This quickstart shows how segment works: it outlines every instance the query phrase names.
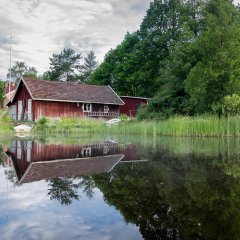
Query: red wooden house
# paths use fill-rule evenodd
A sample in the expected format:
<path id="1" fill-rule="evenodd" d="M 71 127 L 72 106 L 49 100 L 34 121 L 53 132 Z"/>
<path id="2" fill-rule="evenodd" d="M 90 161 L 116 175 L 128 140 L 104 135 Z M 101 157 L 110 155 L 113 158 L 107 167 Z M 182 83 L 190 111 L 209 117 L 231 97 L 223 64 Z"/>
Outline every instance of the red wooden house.
<path id="1" fill-rule="evenodd" d="M 125 104 L 120 106 L 120 114 L 125 114 L 129 116 L 130 117 L 135 117 L 137 113 L 139 107 L 143 105 L 147 105 L 148 103 L 149 98 L 140 97 L 126 96 L 120 96 L 120 97 Z"/>
<path id="2" fill-rule="evenodd" d="M 120 113 L 120 106 L 125 103 L 120 98 L 113 90 L 110 86 L 100 86 L 83 84 L 60 82 L 26 78 L 22 78 L 19 83 L 12 101 L 8 103 L 9 109 L 9 113 L 15 121 L 36 121 L 44 116 L 49 117 L 98 117 L 109 118 L 118 117 Z"/>

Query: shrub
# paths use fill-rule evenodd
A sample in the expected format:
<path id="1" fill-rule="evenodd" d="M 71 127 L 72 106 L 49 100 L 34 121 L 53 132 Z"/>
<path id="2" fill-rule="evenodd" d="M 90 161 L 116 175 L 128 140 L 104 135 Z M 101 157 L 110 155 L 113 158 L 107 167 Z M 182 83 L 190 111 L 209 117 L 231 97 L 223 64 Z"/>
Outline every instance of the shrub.
<path id="1" fill-rule="evenodd" d="M 228 95 L 223 98 L 222 101 L 222 113 L 225 115 L 232 115 L 232 116 L 240 114 L 240 96 L 236 94 L 231 94 L 233 95 Z"/>

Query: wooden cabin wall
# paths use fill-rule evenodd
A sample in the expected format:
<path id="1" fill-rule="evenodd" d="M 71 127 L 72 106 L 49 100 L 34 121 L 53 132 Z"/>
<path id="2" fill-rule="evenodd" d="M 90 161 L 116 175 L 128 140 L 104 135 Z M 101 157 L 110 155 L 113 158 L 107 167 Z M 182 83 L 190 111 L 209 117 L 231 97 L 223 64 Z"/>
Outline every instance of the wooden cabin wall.
<path id="1" fill-rule="evenodd" d="M 21 101 L 22 101 L 22 112 L 23 114 L 27 112 L 28 104 L 28 100 L 31 99 L 32 99 L 26 87 L 23 83 L 24 82 L 21 82 L 19 87 L 19 91 L 17 91 L 14 102 L 10 105 L 16 107 L 16 114 L 18 114 L 18 102 Z"/>
<path id="2" fill-rule="evenodd" d="M 78 107 L 77 103 L 59 102 L 47 101 L 43 101 L 35 100 L 33 105 L 34 111 L 34 118 L 33 116 L 34 121 L 35 121 L 43 117 L 43 116 L 50 117 L 83 117 L 84 115 L 83 111 L 81 107 L 81 103 Z"/>
<path id="3" fill-rule="evenodd" d="M 104 104 L 92 104 L 92 112 L 104 112 Z M 105 104 L 108 105 L 109 109 L 109 112 L 112 112 L 119 113 L 119 106 L 117 105 L 111 105 Z"/>
<path id="4" fill-rule="evenodd" d="M 131 117 L 135 117 L 137 113 L 138 108 L 142 105 L 147 105 L 148 100 L 143 98 L 137 98 L 125 97 L 121 97 L 122 101 L 126 104 L 120 106 L 120 114 L 125 114 Z"/>
<path id="5" fill-rule="evenodd" d="M 72 117 L 70 118 L 79 117 L 83 117 L 87 116 L 87 113 L 84 113 L 82 109 L 82 103 L 77 104 L 77 103 L 58 102 L 48 101 L 43 101 L 35 100 L 37 101 L 33 101 L 33 110 L 34 108 L 33 117 L 34 121 L 38 120 L 44 116 L 49 117 Z M 103 112 L 104 110 L 104 104 L 92 104 L 92 112 Z M 119 113 L 119 106 L 117 105 L 108 105 L 109 109 L 109 112 L 114 112 Z"/>

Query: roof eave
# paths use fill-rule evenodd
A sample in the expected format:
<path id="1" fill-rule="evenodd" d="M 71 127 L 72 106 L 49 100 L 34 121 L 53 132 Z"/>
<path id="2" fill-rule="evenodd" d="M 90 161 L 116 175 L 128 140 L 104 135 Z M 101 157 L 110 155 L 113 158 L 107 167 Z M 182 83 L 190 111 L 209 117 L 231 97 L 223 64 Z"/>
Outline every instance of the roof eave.
<path id="1" fill-rule="evenodd" d="M 117 105 L 125 105 L 125 104 L 115 91 L 112 89 L 110 85 L 108 85 L 108 86 L 118 98 L 121 102 L 122 103 Z"/>
<path id="2" fill-rule="evenodd" d="M 124 104 L 116 103 L 103 102 L 89 101 L 84 101 L 74 100 L 76 101 L 72 100 L 67 100 L 51 99 L 47 99 L 37 98 L 33 98 L 33 100 L 40 101 L 47 101 L 60 102 L 75 103 L 90 103 L 94 104 L 92 103 L 99 104 L 114 105 L 122 105 Z"/>
<path id="3" fill-rule="evenodd" d="M 8 102 L 8 105 L 14 101 L 16 95 L 18 90 L 21 83 L 22 82 L 23 82 L 27 89 L 32 99 L 34 99 L 32 94 L 25 81 L 24 80 L 24 79 L 21 75 L 20 80 L 15 90 L 14 96 L 13 96 L 12 100 Z"/>

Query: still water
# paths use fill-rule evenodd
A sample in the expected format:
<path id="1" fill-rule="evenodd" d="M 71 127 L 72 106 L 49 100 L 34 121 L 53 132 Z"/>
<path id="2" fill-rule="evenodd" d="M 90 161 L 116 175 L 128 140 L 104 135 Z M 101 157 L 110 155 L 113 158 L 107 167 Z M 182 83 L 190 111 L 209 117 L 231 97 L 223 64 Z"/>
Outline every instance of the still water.
<path id="1" fill-rule="evenodd" d="M 150 139 L 142 137 L 134 138 L 130 136 L 121 137 L 97 136 L 91 138 L 71 136 L 47 136 L 49 137 L 7 138 L 0 138 L 1 147 L 0 160 L 0 225 L 1 239 L 96 239 L 102 240 L 149 239 L 233 239 L 240 239 L 240 157 L 239 140 L 229 139 L 158 138 Z"/>

